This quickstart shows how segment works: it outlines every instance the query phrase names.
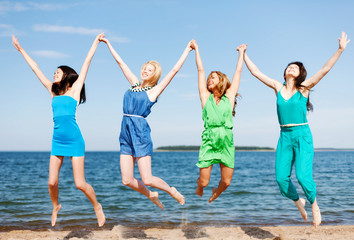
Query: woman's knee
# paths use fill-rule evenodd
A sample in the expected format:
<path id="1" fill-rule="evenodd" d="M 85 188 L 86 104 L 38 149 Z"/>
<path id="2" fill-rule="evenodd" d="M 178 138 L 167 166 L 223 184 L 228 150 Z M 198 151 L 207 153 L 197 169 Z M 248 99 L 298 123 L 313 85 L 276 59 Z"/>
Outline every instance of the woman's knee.
<path id="1" fill-rule="evenodd" d="M 57 188 L 58 186 L 58 181 L 50 180 L 48 182 L 48 187 L 52 189 L 53 188 Z"/>
<path id="2" fill-rule="evenodd" d="M 127 177 L 122 177 L 122 181 L 123 185 L 128 186 L 130 186 L 132 183 L 134 179 L 135 178 Z"/>
<path id="3" fill-rule="evenodd" d="M 85 191 L 87 186 L 87 183 L 83 181 L 79 181 L 81 182 L 76 182 L 75 184 L 77 189 L 82 190 L 80 191 Z"/>
<path id="4" fill-rule="evenodd" d="M 209 182 L 209 179 L 201 179 L 200 177 L 199 181 L 199 185 L 204 188 L 207 186 L 208 186 Z"/>
<path id="5" fill-rule="evenodd" d="M 142 178 L 142 182 L 143 182 L 145 186 L 151 186 L 152 184 L 152 178 Z"/>
<path id="6" fill-rule="evenodd" d="M 280 186 L 286 184 L 288 181 L 289 183 L 289 177 L 287 177 L 283 175 L 276 175 L 276 181 Z"/>
<path id="7" fill-rule="evenodd" d="M 306 188 L 306 186 L 310 186 L 315 185 L 312 176 L 307 176 L 303 174 L 297 174 L 296 176 L 298 181 L 301 186 Z"/>
<path id="8" fill-rule="evenodd" d="M 222 179 L 221 182 L 223 185 L 227 187 L 230 186 L 231 182 L 231 179 Z"/>

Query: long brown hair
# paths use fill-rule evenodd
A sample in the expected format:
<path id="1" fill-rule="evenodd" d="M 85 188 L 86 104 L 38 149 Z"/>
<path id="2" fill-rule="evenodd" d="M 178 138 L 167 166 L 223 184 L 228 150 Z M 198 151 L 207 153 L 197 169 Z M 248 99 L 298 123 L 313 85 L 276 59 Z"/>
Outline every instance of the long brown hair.
<path id="1" fill-rule="evenodd" d="M 294 64 L 298 66 L 300 71 L 299 76 L 295 78 L 295 86 L 297 90 L 301 90 L 304 89 L 311 90 L 307 87 L 302 85 L 302 82 L 304 82 L 306 78 L 307 74 L 307 72 L 302 62 L 296 61 L 288 64 L 284 71 L 284 79 L 286 82 L 285 76 L 287 68 L 291 65 Z M 311 102 L 310 101 L 310 96 L 309 96 L 308 95 L 307 107 L 307 111 L 313 111 L 313 106 Z M 309 94 L 310 95 L 310 92 Z"/>
<path id="2" fill-rule="evenodd" d="M 217 90 L 220 94 L 220 96 L 224 96 L 228 88 L 229 89 L 231 85 L 231 83 L 227 75 L 219 71 L 213 71 L 208 75 L 207 79 L 207 83 L 211 77 L 213 73 L 217 74 L 219 79 L 219 82 L 216 87 Z M 235 110 L 237 103 L 237 98 L 241 96 L 237 92 L 235 99 L 234 106 L 233 110 L 232 115 L 235 116 Z M 208 91 L 212 93 L 212 92 L 208 87 Z"/>

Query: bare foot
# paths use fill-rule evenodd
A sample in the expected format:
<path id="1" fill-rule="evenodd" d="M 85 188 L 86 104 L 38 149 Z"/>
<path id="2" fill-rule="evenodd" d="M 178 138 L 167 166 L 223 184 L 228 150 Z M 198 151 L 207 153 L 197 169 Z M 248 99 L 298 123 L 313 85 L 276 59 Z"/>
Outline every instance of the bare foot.
<path id="1" fill-rule="evenodd" d="M 301 215 L 305 222 L 307 221 L 307 213 L 305 209 L 306 200 L 302 198 L 298 198 L 300 199 L 297 201 L 295 201 L 295 203 L 297 207 L 301 214 Z"/>
<path id="2" fill-rule="evenodd" d="M 216 192 L 217 188 L 213 188 L 212 191 L 212 195 L 209 200 L 209 204 L 210 203 L 216 199 L 217 199 L 218 196 L 216 196 Z"/>
<path id="3" fill-rule="evenodd" d="M 52 227 L 54 227 L 56 223 L 57 219 L 57 215 L 62 206 L 60 205 L 62 204 L 58 204 L 55 208 L 54 206 L 53 209 L 51 219 L 51 223 Z"/>
<path id="4" fill-rule="evenodd" d="M 150 201 L 151 201 L 163 210 L 164 210 L 164 206 L 163 205 L 160 201 L 158 197 L 158 192 L 150 192 L 149 197 L 148 197 Z"/>
<path id="5" fill-rule="evenodd" d="M 312 205 L 313 222 L 313 225 L 316 229 L 321 223 L 321 215 L 320 210 L 316 202 L 313 204 Z"/>
<path id="6" fill-rule="evenodd" d="M 201 197 L 203 196 L 203 188 L 199 187 L 199 183 L 200 179 L 198 177 L 197 182 L 197 190 L 196 188 L 195 193 Z"/>
<path id="7" fill-rule="evenodd" d="M 172 191 L 172 193 L 170 195 L 180 203 L 180 205 L 184 205 L 185 201 L 185 199 L 183 195 L 179 193 L 175 187 L 171 187 Z"/>
<path id="8" fill-rule="evenodd" d="M 99 205 L 96 207 L 94 207 L 94 208 L 96 215 L 98 223 L 98 226 L 101 227 L 103 226 L 106 220 L 105 217 L 101 204 L 97 204 Z"/>

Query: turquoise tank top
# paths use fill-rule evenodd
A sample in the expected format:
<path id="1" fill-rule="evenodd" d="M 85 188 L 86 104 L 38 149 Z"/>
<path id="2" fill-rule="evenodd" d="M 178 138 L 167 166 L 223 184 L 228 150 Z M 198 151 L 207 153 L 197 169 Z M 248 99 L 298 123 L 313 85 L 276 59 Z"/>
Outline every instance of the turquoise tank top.
<path id="1" fill-rule="evenodd" d="M 298 90 L 290 99 L 287 100 L 282 97 L 281 92 L 282 88 L 277 94 L 277 109 L 278 121 L 280 125 L 294 124 L 298 124 L 307 123 L 307 119 L 306 115 L 307 111 L 307 104 L 308 98 L 304 97 Z"/>

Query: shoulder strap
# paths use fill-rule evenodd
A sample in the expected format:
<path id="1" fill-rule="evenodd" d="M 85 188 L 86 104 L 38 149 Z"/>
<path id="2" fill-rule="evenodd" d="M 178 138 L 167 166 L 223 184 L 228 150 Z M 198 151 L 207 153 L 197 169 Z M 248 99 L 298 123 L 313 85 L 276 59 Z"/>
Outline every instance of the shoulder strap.
<path id="1" fill-rule="evenodd" d="M 284 83 L 281 88 L 278 92 L 277 94 L 279 94 L 283 88 L 284 87 Z"/>

